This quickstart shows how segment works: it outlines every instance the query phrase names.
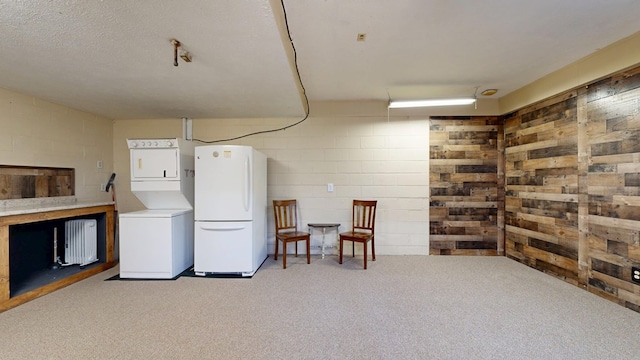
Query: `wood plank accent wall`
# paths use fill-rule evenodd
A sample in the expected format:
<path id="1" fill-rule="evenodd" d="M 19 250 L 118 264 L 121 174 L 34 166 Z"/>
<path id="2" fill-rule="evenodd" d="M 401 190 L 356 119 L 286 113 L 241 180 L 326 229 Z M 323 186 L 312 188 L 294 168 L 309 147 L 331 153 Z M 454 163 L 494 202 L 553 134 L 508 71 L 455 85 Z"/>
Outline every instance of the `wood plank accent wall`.
<path id="1" fill-rule="evenodd" d="M 632 281 L 632 268 L 640 268 L 640 66 L 633 69 L 621 72 L 581 88 L 566 92 L 501 117 L 432 117 L 430 121 L 430 255 L 504 255 L 640 313 L 640 283 Z"/>
<path id="2" fill-rule="evenodd" d="M 525 108 L 506 116 L 504 128 L 505 134 L 505 217 L 506 255 L 532 267 L 563 279 L 578 286 L 578 202 L 579 198 L 578 183 L 578 145 L 577 92 L 573 91 L 558 97 Z"/>
<path id="3" fill-rule="evenodd" d="M 60 168 L 38 167 L 22 166 L 0 165 L 0 200 L 32 198 L 67 196 L 71 196 L 75 194 L 75 170 L 71 168 Z"/>
<path id="4" fill-rule="evenodd" d="M 499 227 L 498 217 L 504 207 L 503 187 L 502 164 L 503 131 L 500 117 L 431 117 L 430 122 L 430 255 L 497 255 L 503 251 L 503 231 Z"/>
<path id="5" fill-rule="evenodd" d="M 590 159 L 588 169 L 588 290 L 640 313 L 640 285 L 631 282 L 631 267 L 640 267 L 640 67 L 630 71 L 620 73 L 592 84 L 584 91 L 585 101 L 585 111 L 587 118 L 588 148 Z"/>
<path id="6" fill-rule="evenodd" d="M 640 313 L 640 285 L 631 280 L 632 267 L 640 267 L 640 67 L 622 72 L 584 87 L 527 107 L 505 117 L 505 237 L 506 255 L 511 258 L 636 311 Z"/>

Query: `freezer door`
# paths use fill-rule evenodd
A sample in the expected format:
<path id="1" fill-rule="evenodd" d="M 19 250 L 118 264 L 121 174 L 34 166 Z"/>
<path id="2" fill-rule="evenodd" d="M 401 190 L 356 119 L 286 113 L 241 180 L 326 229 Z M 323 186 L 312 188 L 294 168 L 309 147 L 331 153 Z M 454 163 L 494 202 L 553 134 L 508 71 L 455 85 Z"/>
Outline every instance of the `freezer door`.
<path id="1" fill-rule="evenodd" d="M 233 221 L 252 220 L 253 206 L 253 183 L 252 148 L 244 146 L 200 146 L 195 148 L 195 220 Z"/>
<path id="2" fill-rule="evenodd" d="M 130 149 L 131 163 L 131 181 L 150 180 L 179 180 L 179 173 L 178 168 L 179 164 L 178 155 L 178 149 Z"/>
<path id="3" fill-rule="evenodd" d="M 252 228 L 252 222 L 195 222 L 194 267 L 194 272 L 213 273 L 240 273 L 253 271 Z"/>

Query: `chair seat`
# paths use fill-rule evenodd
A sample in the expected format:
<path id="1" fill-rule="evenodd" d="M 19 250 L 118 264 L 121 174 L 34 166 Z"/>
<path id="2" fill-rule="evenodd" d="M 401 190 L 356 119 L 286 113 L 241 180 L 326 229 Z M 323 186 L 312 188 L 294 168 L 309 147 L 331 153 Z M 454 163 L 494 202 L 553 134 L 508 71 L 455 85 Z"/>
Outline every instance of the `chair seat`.
<path id="1" fill-rule="evenodd" d="M 292 232 L 287 232 L 278 234 L 277 237 L 283 241 L 294 241 L 303 240 L 307 239 L 310 235 L 310 234 L 306 232 L 294 231 Z"/>
<path id="2" fill-rule="evenodd" d="M 339 233 L 340 237 L 344 240 L 353 241 L 367 241 L 373 236 L 371 233 L 361 232 L 357 232 L 350 231 L 350 232 Z"/>

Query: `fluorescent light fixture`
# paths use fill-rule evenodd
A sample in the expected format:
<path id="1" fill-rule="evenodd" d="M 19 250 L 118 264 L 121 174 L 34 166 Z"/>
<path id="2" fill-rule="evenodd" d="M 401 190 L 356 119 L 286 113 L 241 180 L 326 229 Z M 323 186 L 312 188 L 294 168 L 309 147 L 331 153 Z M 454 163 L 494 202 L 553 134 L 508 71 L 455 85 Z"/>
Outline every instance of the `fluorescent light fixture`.
<path id="1" fill-rule="evenodd" d="M 468 105 L 472 104 L 477 100 L 474 98 L 454 98 L 452 99 L 434 99 L 428 100 L 406 101 L 391 101 L 388 106 L 388 108 L 401 108 L 418 107 L 441 106 L 464 105 Z"/>

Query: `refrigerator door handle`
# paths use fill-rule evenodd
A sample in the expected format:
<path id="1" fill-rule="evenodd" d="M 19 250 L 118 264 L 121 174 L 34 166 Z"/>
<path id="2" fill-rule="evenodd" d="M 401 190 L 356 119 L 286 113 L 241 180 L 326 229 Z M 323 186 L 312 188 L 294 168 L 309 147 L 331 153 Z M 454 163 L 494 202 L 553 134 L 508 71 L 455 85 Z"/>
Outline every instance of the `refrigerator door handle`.
<path id="1" fill-rule="evenodd" d="M 248 157 L 246 158 L 245 159 L 245 184 L 244 201 L 244 205 L 245 211 L 249 211 L 249 202 L 251 197 L 250 190 L 251 192 L 250 183 L 251 176 L 250 169 L 250 162 Z"/>
<path id="2" fill-rule="evenodd" d="M 238 225 L 218 224 L 199 224 L 199 227 L 204 230 L 221 231 L 236 231 L 241 230 L 246 228 L 246 226 L 242 225 Z"/>

